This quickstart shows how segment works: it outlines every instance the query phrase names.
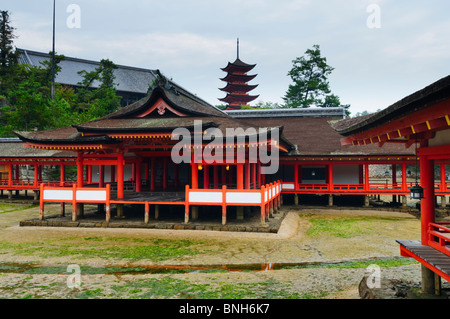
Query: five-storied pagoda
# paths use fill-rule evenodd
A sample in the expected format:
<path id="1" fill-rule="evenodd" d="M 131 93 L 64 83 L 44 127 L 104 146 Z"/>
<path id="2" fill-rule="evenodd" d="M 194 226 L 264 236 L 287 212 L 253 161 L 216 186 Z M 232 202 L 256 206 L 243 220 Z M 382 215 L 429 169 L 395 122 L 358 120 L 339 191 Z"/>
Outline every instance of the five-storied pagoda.
<path id="1" fill-rule="evenodd" d="M 241 107 L 256 99 L 260 95 L 250 95 L 247 93 L 257 87 L 257 85 L 250 85 L 247 83 L 256 77 L 256 75 L 249 75 L 246 73 L 254 68 L 256 64 L 251 65 L 245 63 L 239 59 L 239 39 L 237 39 L 237 59 L 232 63 L 229 62 L 227 67 L 220 69 L 227 72 L 227 76 L 220 80 L 227 82 L 226 86 L 219 90 L 227 92 L 227 96 L 219 100 L 228 104 L 225 110 L 232 110 L 241 109 Z"/>

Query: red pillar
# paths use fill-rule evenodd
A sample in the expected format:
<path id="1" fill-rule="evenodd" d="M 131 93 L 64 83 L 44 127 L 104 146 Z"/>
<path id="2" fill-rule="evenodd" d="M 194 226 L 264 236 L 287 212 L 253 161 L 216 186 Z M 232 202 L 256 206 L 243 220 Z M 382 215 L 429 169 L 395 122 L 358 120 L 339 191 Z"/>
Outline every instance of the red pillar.
<path id="1" fill-rule="evenodd" d="M 191 184 L 192 182 L 191 188 L 194 189 L 198 189 L 198 165 L 195 163 L 191 163 Z"/>
<path id="2" fill-rule="evenodd" d="M 364 165 L 364 188 L 365 190 L 369 190 L 369 165 L 370 164 L 366 163 Z"/>
<path id="3" fill-rule="evenodd" d="M 88 165 L 87 168 L 88 172 L 87 176 L 88 174 L 87 179 L 87 183 L 90 184 L 92 183 L 92 165 Z"/>
<path id="4" fill-rule="evenodd" d="M 442 191 L 446 191 L 447 187 L 446 186 L 446 181 L 445 168 L 445 164 L 443 163 L 441 164 L 440 165 L 440 190 Z"/>
<path id="5" fill-rule="evenodd" d="M 252 163 L 250 164 L 251 166 L 251 181 L 253 184 L 253 189 L 259 188 L 257 187 L 256 174 L 256 163 Z"/>
<path id="6" fill-rule="evenodd" d="M 149 163 L 147 162 L 146 161 L 144 165 L 145 169 L 145 180 L 147 184 L 149 180 Z"/>
<path id="7" fill-rule="evenodd" d="M 66 165 L 62 164 L 60 166 L 60 186 L 63 187 L 65 186 L 65 166 Z"/>
<path id="8" fill-rule="evenodd" d="M 328 166 L 328 178 L 329 190 L 333 190 L 333 166 L 334 165 L 330 164 Z"/>
<path id="9" fill-rule="evenodd" d="M 116 167 L 113 165 L 111 165 L 110 168 L 110 182 L 112 182 L 112 183 L 116 181 L 115 172 L 116 174 Z"/>
<path id="10" fill-rule="evenodd" d="M 236 176 L 237 180 L 236 181 L 237 189 L 243 189 L 244 187 L 244 180 L 243 182 L 244 176 L 243 177 L 244 166 L 243 168 L 244 164 L 242 163 L 238 163 L 236 166 Z"/>
<path id="11" fill-rule="evenodd" d="M 8 186 L 12 186 L 13 184 L 13 166 L 12 164 L 8 164 Z"/>
<path id="12" fill-rule="evenodd" d="M 402 163 L 402 190 L 405 191 L 407 190 L 407 178 L 406 167 L 406 163 Z"/>
<path id="13" fill-rule="evenodd" d="M 245 165 L 244 163 L 245 177 L 245 189 L 250 189 L 250 163 L 246 163 Z"/>
<path id="14" fill-rule="evenodd" d="M 258 188 L 261 188 L 262 184 L 261 175 L 261 164 L 259 161 L 257 164 L 257 178 Z"/>
<path id="15" fill-rule="evenodd" d="M 298 172 L 299 174 L 299 167 L 296 163 L 294 166 L 294 188 L 295 190 L 298 189 L 299 181 L 298 176 L 299 178 Z"/>
<path id="16" fill-rule="evenodd" d="M 150 179 L 150 190 L 153 191 L 155 190 L 155 188 L 156 168 L 155 158 L 151 158 Z"/>
<path id="17" fill-rule="evenodd" d="M 80 151 L 77 155 L 77 187 L 81 188 L 82 186 L 83 188 L 83 157 L 81 152 Z"/>
<path id="18" fill-rule="evenodd" d="M 205 189 L 209 189 L 209 166 L 207 165 L 202 164 L 203 168 L 203 188 Z"/>
<path id="19" fill-rule="evenodd" d="M 435 220 L 435 202 L 434 179 L 434 161 L 425 156 L 420 156 L 420 183 L 423 188 L 424 192 L 424 197 L 421 201 L 421 237 L 422 245 L 428 245 L 428 231 L 429 223 L 433 223 Z"/>
<path id="20" fill-rule="evenodd" d="M 104 183 L 104 179 L 105 173 L 104 175 L 105 170 L 105 166 L 103 165 L 99 165 L 99 188 L 103 188 L 105 184 Z"/>
<path id="21" fill-rule="evenodd" d="M 392 180 L 393 188 L 397 186 L 396 173 L 397 168 L 396 164 L 393 164 L 392 167 Z"/>
<path id="22" fill-rule="evenodd" d="M 123 199 L 124 197 L 124 156 L 123 152 L 120 152 L 117 157 L 117 198 L 119 199 Z"/>
<path id="23" fill-rule="evenodd" d="M 36 164 L 34 164 L 34 186 L 38 186 L 38 165 Z"/>
<path id="24" fill-rule="evenodd" d="M 142 162 L 139 158 L 135 164 L 135 175 L 136 173 L 135 180 L 136 186 L 135 188 L 136 192 L 141 192 L 141 187 L 142 181 L 141 176 L 141 172 Z"/>

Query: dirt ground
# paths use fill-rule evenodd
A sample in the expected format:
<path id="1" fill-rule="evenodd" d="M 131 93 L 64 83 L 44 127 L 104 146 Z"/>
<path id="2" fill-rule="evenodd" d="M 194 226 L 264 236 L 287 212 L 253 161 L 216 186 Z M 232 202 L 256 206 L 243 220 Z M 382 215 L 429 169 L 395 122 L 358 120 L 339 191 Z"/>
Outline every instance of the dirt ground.
<path id="1" fill-rule="evenodd" d="M 278 233 L 258 233 L 186 230 L 104 228 L 18 227 L 19 221 L 38 217 L 40 208 L 17 205 L 17 210 L 0 214 L 0 263 L 7 271 L 0 269 L 0 298 L 80 298 L 82 292 L 86 298 L 142 298 L 127 290 L 127 296 L 119 296 L 117 287 L 121 285 L 135 285 L 145 280 L 174 280 L 178 283 L 188 283 L 197 287 L 204 287 L 215 284 L 222 288 L 235 285 L 250 287 L 270 287 L 277 297 L 283 297 L 279 290 L 286 290 L 287 298 L 359 299 L 358 286 L 367 268 L 309 267 L 277 269 L 276 265 L 315 263 L 331 264 L 345 261 L 376 260 L 387 258 L 399 258 L 399 246 L 394 240 L 416 240 L 420 238 L 420 221 L 408 213 L 373 210 L 302 208 L 284 207 L 288 212 Z M 144 240 L 161 239 L 200 242 L 202 253 L 182 255 L 159 261 L 144 259 L 133 260 L 117 258 L 82 257 L 67 254 L 43 256 L 40 251 L 69 240 L 76 244 L 98 246 L 105 240 L 117 239 L 115 245 L 129 245 L 130 240 Z M 162 265 L 194 265 L 198 266 L 225 265 L 260 265 L 268 271 L 193 272 L 169 274 L 158 273 L 120 274 L 81 274 L 82 288 L 73 289 L 67 286 L 68 273 L 26 273 L 10 270 L 32 264 L 63 267 L 72 263 L 85 267 L 103 267 L 122 266 L 130 267 Z M 356 230 L 350 236 L 343 236 L 323 233 L 314 235 L 308 234 L 314 219 L 326 220 L 351 219 L 359 218 Z M 414 263 L 399 266 L 381 267 L 381 277 L 420 283 L 420 264 Z M 21 253 L 18 249 L 34 243 L 40 243 L 35 251 Z M 179 292 L 167 298 L 186 298 L 185 294 Z M 134 290 L 149 293 L 143 287 Z M 215 296 L 230 298 L 230 294 Z M 98 241 L 88 242 L 88 238 L 94 238 Z M 55 204 L 55 213 L 60 208 Z M 256 298 L 262 297 L 256 293 Z"/>

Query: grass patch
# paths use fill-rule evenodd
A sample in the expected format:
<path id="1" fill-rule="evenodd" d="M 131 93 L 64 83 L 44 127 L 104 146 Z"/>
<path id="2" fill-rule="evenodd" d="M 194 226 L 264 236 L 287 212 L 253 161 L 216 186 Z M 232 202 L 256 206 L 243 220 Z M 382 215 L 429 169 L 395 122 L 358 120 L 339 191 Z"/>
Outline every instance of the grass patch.
<path id="1" fill-rule="evenodd" d="M 18 211 L 34 208 L 39 206 L 37 205 L 16 205 L 18 204 L 13 205 L 4 203 L 0 203 L 0 214 L 8 213 Z"/>
<path id="2" fill-rule="evenodd" d="M 378 227 L 382 227 L 381 225 L 386 221 L 392 222 L 401 221 L 401 219 L 395 218 L 388 218 L 352 217 L 350 218 L 335 218 L 331 219 L 319 218 L 312 218 L 309 220 L 312 225 L 307 231 L 307 235 L 314 237 L 325 235 L 342 238 L 349 238 L 361 235 L 367 232 L 372 231 Z"/>
<path id="3" fill-rule="evenodd" d="M 379 259 L 356 261 L 351 261 L 336 263 L 323 263 L 311 264 L 288 266 L 282 268 L 285 269 L 291 269 L 314 268 L 366 268 L 370 265 L 374 264 L 383 267 L 396 267 L 406 265 L 417 264 L 418 262 L 412 258 L 405 258 L 393 258 Z"/>
<path id="4" fill-rule="evenodd" d="M 143 260 L 160 261 L 203 253 L 207 250 L 201 250 L 202 242 L 198 241 L 161 239 L 141 239 L 115 238 L 88 237 L 84 238 L 72 238 L 56 242 L 52 241 L 39 242 L 35 243 L 22 243 L 0 242 L 0 254 L 10 253 L 16 255 L 32 255 L 42 257 L 68 257 L 72 256 L 78 258 L 125 259 L 131 261 Z"/>
<path id="5" fill-rule="evenodd" d="M 273 299 L 285 299 L 300 298 L 299 294 L 294 292 L 290 292 L 288 284 L 272 280 L 263 281 L 258 283 L 244 283 L 230 284 L 223 282 L 203 284 L 196 284 L 185 280 L 181 280 L 168 277 L 164 277 L 159 279 L 154 278 L 150 279 L 144 279 L 134 282 L 129 282 L 125 284 L 111 286 L 114 292 L 108 297 L 113 298 L 120 296 L 127 296 L 134 299 L 148 298 L 159 299 L 173 298 L 184 299 L 242 299 L 251 298 L 264 299 L 268 298 Z"/>

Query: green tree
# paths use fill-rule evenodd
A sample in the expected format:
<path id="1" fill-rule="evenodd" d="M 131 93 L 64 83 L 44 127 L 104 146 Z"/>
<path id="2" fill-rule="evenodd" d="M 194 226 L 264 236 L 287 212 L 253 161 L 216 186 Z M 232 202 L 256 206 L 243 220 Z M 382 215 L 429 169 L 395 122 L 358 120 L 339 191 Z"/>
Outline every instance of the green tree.
<path id="1" fill-rule="evenodd" d="M 17 64 L 18 58 L 17 52 L 13 49 L 13 40 L 15 37 L 14 32 L 15 28 L 11 26 L 11 24 L 8 11 L 0 11 L 0 94 L 3 95 L 7 94 L 8 89 L 14 81 L 13 78 L 14 73 L 13 70 Z"/>
<path id="2" fill-rule="evenodd" d="M 327 59 L 321 56 L 320 45 L 314 45 L 311 49 L 307 49 L 304 56 L 299 57 L 292 61 L 293 65 L 291 69 L 288 73 L 293 83 L 289 85 L 287 92 L 283 98 L 286 104 L 285 107 L 294 108 L 305 108 L 313 106 L 322 107 L 344 107 L 349 115 L 349 105 L 342 105 L 338 96 L 331 93 L 328 77 L 333 72 L 334 68 L 327 64 Z"/>
<path id="3" fill-rule="evenodd" d="M 111 61 L 106 59 L 102 59 L 99 66 L 94 71 L 88 72 L 84 70 L 78 72 L 83 78 L 79 85 L 82 87 L 77 90 L 78 100 L 77 107 L 80 112 L 85 112 L 85 118 L 100 117 L 117 110 L 120 106 L 120 101 L 121 97 L 116 95 L 114 69 L 119 68 Z M 99 81 L 101 85 L 96 89 L 91 89 L 91 87 L 95 81 Z"/>

